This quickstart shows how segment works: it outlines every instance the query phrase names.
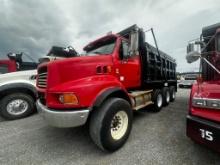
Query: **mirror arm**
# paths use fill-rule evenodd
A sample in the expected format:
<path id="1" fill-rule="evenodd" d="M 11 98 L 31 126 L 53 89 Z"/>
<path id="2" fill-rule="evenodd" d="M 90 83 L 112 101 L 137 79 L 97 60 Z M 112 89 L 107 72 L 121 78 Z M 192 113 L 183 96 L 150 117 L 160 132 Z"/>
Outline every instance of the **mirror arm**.
<path id="1" fill-rule="evenodd" d="M 201 60 L 202 59 L 209 65 L 219 74 L 220 74 L 220 71 L 212 64 L 205 58 L 200 56 Z"/>

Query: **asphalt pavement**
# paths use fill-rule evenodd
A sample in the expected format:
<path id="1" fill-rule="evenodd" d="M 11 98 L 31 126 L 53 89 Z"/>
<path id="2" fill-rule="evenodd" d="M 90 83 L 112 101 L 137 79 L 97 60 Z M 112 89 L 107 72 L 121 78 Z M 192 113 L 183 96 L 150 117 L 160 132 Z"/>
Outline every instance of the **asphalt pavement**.
<path id="1" fill-rule="evenodd" d="M 89 136 L 87 128 L 85 126 L 76 128 L 64 129 L 53 128 L 44 123 L 40 116 L 36 114 L 30 117 L 13 121 L 7 121 L 0 118 L 0 164 L 15 164 L 26 165 L 34 164 L 38 165 L 42 164 L 61 165 L 59 164 L 94 165 L 98 164 L 105 165 L 111 164 L 126 165 L 130 165 L 141 164 L 145 165 L 150 164 L 181 165 L 185 164 L 194 165 L 220 165 L 220 154 L 217 153 L 208 148 L 195 143 L 185 136 L 185 118 L 188 108 L 189 89 L 179 89 L 177 96 L 176 101 L 163 108 L 160 113 L 153 113 L 146 110 L 142 112 L 135 113 L 132 131 L 126 144 L 119 150 L 113 153 L 107 153 L 100 150 L 94 145 Z"/>

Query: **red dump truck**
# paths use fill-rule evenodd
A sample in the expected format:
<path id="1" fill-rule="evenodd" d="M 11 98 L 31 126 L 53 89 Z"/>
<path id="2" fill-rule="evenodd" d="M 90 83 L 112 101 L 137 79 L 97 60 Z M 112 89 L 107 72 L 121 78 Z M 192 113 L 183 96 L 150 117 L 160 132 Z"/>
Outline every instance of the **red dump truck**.
<path id="1" fill-rule="evenodd" d="M 196 83 L 192 87 L 190 96 L 189 107 L 189 112 L 187 116 L 187 127 L 186 132 L 188 137 L 197 142 L 203 144 L 212 148 L 220 152 L 220 23 L 209 26 L 202 28 L 202 33 L 199 39 L 190 41 L 187 47 L 187 54 L 186 58 L 189 63 L 191 63 L 201 58 L 201 62 L 200 69 L 201 75 L 198 79 Z"/>
<path id="2" fill-rule="evenodd" d="M 75 127 L 88 123 L 91 138 L 97 146 L 104 150 L 112 152 L 120 148 L 126 141 L 131 131 L 133 111 L 136 111 L 146 107 L 151 107 L 153 111 L 157 112 L 161 109 L 163 105 L 168 105 L 170 101 L 174 101 L 177 89 L 176 70 L 176 64 L 174 59 L 145 41 L 145 32 L 139 26 L 134 25 L 116 34 L 109 34 L 90 43 L 84 47 L 85 54 L 78 57 L 55 61 L 43 64 L 38 67 L 37 84 L 38 95 L 37 108 L 40 113 L 48 124 L 57 127 Z"/>

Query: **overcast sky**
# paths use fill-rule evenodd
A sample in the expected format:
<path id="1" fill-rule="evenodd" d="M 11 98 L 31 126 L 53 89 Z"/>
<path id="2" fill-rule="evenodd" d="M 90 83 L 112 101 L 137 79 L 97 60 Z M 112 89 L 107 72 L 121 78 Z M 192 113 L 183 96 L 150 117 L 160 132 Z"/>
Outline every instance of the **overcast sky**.
<path id="1" fill-rule="evenodd" d="M 200 37 L 202 27 L 220 22 L 220 9 L 219 0 L 207 0 L 203 1 L 199 0 L 137 0 L 79 0 L 20 0 L 0 0 L 1 7 L 0 10 L 0 58 L 4 58 L 7 52 L 26 52 L 36 59 L 44 55 L 48 52 L 52 45 L 63 46 L 67 46 L 72 45 L 78 52 L 82 52 L 82 47 L 86 45 L 88 42 L 100 37 L 110 31 L 117 32 L 133 24 L 137 24 L 145 29 L 154 28 L 155 34 L 158 41 L 159 48 L 173 57 L 177 60 L 177 71 L 192 71 L 198 69 L 198 64 L 187 64 L 185 58 L 187 41 Z"/>

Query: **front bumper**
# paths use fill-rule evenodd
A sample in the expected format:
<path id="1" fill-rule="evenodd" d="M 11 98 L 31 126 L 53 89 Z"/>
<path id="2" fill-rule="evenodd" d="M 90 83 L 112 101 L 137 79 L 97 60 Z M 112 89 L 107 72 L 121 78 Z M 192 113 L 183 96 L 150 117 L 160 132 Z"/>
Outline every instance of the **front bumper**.
<path id="1" fill-rule="evenodd" d="M 37 99 L 36 106 L 39 113 L 49 125 L 56 127 L 64 128 L 67 127 L 76 127 L 82 125 L 83 125 L 86 123 L 89 113 L 89 109 L 78 110 L 66 111 L 59 111 L 51 109 L 49 109 L 45 106 L 38 100 Z"/>
<path id="2" fill-rule="evenodd" d="M 210 121 L 189 115 L 187 117 L 187 123 L 186 132 L 188 137 L 197 142 L 207 146 L 219 152 L 220 152 L 220 124 L 215 123 Z"/>

